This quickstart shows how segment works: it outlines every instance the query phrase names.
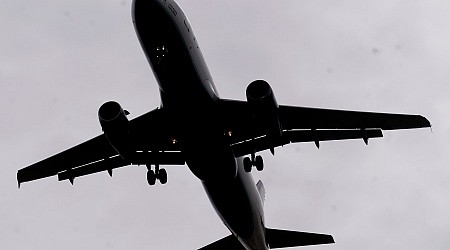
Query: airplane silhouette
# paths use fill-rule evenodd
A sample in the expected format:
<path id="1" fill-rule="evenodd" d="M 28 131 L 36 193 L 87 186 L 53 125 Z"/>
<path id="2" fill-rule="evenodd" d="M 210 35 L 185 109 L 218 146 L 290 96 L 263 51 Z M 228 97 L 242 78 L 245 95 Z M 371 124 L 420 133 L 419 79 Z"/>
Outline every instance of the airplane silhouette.
<path id="1" fill-rule="evenodd" d="M 16 176 L 20 187 L 21 183 L 56 175 L 59 180 L 68 180 L 73 184 L 75 177 L 106 171 L 112 176 L 113 169 L 131 165 L 144 165 L 148 167 L 147 178 L 149 185 L 154 185 L 158 179 L 161 184 L 167 183 L 167 171 L 160 165 L 187 165 L 193 174 L 200 179 L 209 198 L 218 215 L 232 234 L 200 249 L 207 250 L 234 249 L 260 250 L 309 245 L 335 243 L 331 235 L 271 229 L 265 226 L 263 207 L 265 191 L 261 180 L 255 185 L 250 172 L 254 166 L 259 171 L 264 169 L 263 158 L 255 153 L 269 149 L 273 154 L 276 147 L 299 142 L 314 142 L 319 149 L 320 141 L 354 139 L 362 139 L 367 145 L 369 138 L 383 137 L 382 130 L 406 129 L 430 127 L 429 120 L 419 115 L 393 114 L 325 109 L 279 105 L 269 84 L 263 80 L 252 81 L 246 89 L 246 101 L 224 99 L 220 98 L 189 23 L 180 7 L 173 0 L 134 0 L 132 11 L 133 21 L 138 38 L 159 85 L 161 106 L 129 121 L 127 112 L 117 102 L 108 101 L 99 108 L 98 115 L 103 134 L 53 156 L 19 170 Z"/>

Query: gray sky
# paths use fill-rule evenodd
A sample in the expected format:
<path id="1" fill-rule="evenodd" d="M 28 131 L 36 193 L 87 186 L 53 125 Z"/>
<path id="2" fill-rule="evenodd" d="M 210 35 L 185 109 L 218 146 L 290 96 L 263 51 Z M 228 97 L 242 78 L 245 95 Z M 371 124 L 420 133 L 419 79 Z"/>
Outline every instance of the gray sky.
<path id="1" fill-rule="evenodd" d="M 323 143 L 318 151 L 313 143 L 289 145 L 277 150 L 275 157 L 263 152 L 266 170 L 253 176 L 264 181 L 267 193 L 265 208 L 268 227 L 333 234 L 337 244 L 310 248 L 317 249 L 448 249 L 450 179 L 449 161 L 450 139 L 450 100 L 449 96 L 450 64 L 450 3 L 437 0 L 337 0 L 229 1 L 179 1 L 179 3 L 190 20 L 221 97 L 244 100 L 246 87 L 253 79 L 266 79 L 271 85 L 280 104 L 371 111 L 422 114 L 432 122 L 433 129 L 385 132 L 384 138 L 371 140 L 368 147 L 361 140 Z M 145 180 L 146 167 L 130 167 L 114 171 L 114 179 L 103 173 L 76 179 L 74 187 L 54 177 L 26 184 L 18 191 L 16 181 L 17 170 L 101 133 L 96 113 L 101 104 L 109 100 L 119 101 L 135 117 L 159 105 L 156 82 L 135 35 L 131 19 L 131 0 L 95 1 L 6 0 L 0 2 L 0 70 L 2 119 L 0 137 L 0 202 L 0 249 L 196 249 L 230 234 L 214 212 L 198 180 L 184 167 L 167 167 L 170 183 L 149 188 Z"/>

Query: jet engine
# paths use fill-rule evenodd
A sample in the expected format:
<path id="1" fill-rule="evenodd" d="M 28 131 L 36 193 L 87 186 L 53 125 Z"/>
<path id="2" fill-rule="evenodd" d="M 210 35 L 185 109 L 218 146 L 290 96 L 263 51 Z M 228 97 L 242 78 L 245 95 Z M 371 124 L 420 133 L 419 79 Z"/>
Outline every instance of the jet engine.
<path id="1" fill-rule="evenodd" d="M 264 129 L 268 136 L 279 137 L 282 135 L 282 127 L 279 118 L 278 104 L 276 100 L 273 92 L 270 86 L 266 81 L 262 80 L 256 80 L 249 84 L 246 90 L 246 95 L 248 103 L 251 105 L 252 112 L 252 116 L 256 127 Z"/>
<path id="2" fill-rule="evenodd" d="M 123 159 L 127 159 L 132 151 L 131 147 L 129 127 L 129 121 L 126 117 L 129 113 L 120 106 L 120 104 L 114 101 L 108 101 L 102 105 L 99 109 L 98 114 L 100 124 L 105 135 L 111 145 Z"/>

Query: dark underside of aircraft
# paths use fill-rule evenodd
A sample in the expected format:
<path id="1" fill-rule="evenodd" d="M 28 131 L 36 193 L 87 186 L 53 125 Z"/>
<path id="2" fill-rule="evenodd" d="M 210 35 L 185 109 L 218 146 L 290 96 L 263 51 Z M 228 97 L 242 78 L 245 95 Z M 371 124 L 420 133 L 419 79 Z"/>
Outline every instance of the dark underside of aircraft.
<path id="1" fill-rule="evenodd" d="M 335 243 L 332 235 L 290 231 L 266 228 L 263 207 L 265 191 L 261 180 L 256 185 L 251 174 L 253 167 L 262 172 L 264 166 L 263 159 L 257 153 L 268 149 L 273 153 L 276 148 L 290 143 L 313 142 L 319 148 L 320 142 L 332 140 L 361 139 L 367 144 L 370 138 L 382 137 L 382 130 L 410 129 L 430 127 L 429 120 L 419 115 L 395 114 L 325 109 L 279 105 L 269 84 L 263 80 L 255 80 L 246 88 L 246 101 L 220 99 L 191 27 L 181 8 L 173 0 L 134 0 L 132 12 L 133 21 L 138 38 L 159 85 L 161 106 L 131 120 L 127 118 L 129 112 L 112 100 L 99 107 L 98 116 L 103 133 L 74 147 L 19 170 L 17 176 L 18 184 L 56 175 L 59 180 L 68 180 L 73 184 L 75 178 L 104 171 L 112 175 L 114 169 L 131 165 L 143 165 L 148 168 L 147 181 L 152 186 L 158 181 L 162 184 L 167 183 L 167 172 L 161 165 L 186 165 L 201 182 L 216 212 L 230 231 L 230 235 L 200 249 L 207 250 L 234 249 L 260 250 L 309 245 Z"/>

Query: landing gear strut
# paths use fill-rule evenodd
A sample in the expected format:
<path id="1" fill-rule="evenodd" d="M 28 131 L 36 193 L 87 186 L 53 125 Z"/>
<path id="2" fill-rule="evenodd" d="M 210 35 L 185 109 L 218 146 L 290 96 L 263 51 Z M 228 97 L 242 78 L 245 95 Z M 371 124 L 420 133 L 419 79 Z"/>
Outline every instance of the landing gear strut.
<path id="1" fill-rule="evenodd" d="M 244 170 L 247 172 L 251 172 L 253 166 L 255 166 L 258 171 L 262 171 L 264 168 L 263 158 L 259 155 L 255 157 L 255 154 L 251 154 L 251 160 L 250 157 L 245 157 L 243 160 Z"/>
<path id="2" fill-rule="evenodd" d="M 152 170 L 151 165 L 147 165 L 148 170 L 147 175 L 147 181 L 150 186 L 156 185 L 155 184 L 157 179 L 159 180 L 161 184 L 166 184 L 167 182 L 167 172 L 165 169 L 161 169 L 160 170 L 159 165 L 155 165 L 155 170 Z"/>

